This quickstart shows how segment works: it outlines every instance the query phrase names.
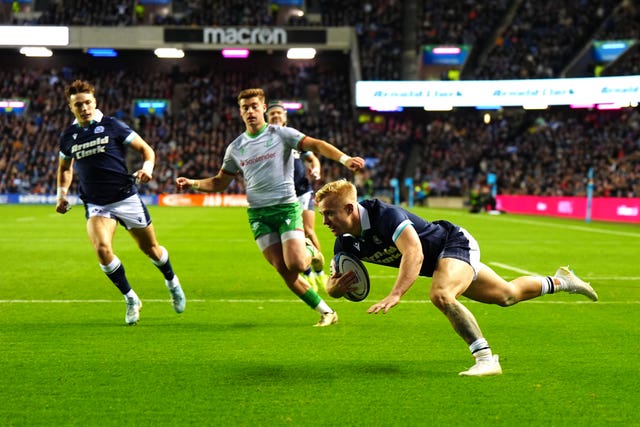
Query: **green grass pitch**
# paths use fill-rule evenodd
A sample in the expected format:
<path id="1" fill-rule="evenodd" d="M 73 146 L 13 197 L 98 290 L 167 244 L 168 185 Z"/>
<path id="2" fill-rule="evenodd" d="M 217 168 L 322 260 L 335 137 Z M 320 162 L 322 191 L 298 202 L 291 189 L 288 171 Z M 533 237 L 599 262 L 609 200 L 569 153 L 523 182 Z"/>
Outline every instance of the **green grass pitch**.
<path id="1" fill-rule="evenodd" d="M 167 247 L 189 301 L 183 315 L 174 314 L 161 275 L 137 248 L 125 229 L 117 229 L 114 247 L 144 305 L 138 326 L 124 325 L 124 300 L 101 272 L 86 235 L 83 209 L 78 206 L 64 216 L 55 213 L 53 206 L 0 206 L 0 426 L 159 426 L 190 425 L 250 426 L 550 426 L 639 425 L 640 383 L 640 228 L 636 225 L 597 223 L 537 217 L 473 215 L 462 211 L 415 208 L 425 219 L 448 219 L 467 228 L 480 242 L 483 261 L 509 280 L 524 273 L 552 274 L 558 266 L 568 264 L 600 293 L 596 304 L 579 295 L 549 295 L 505 309 L 461 299 L 475 315 L 493 350 L 501 356 L 503 376 L 465 379 L 457 375 L 473 363 L 466 346 L 428 299 L 429 279 L 420 278 L 398 306 L 386 315 L 367 315 L 366 308 L 390 290 L 397 270 L 368 265 L 373 288 L 366 302 L 356 303 L 324 297 L 340 314 L 340 323 L 329 328 L 312 328 L 319 316 L 291 294 L 260 253 L 252 240 L 244 208 L 150 208 L 160 243 Z M 333 239 L 318 217 L 318 231 L 326 257 L 330 255 Z"/>

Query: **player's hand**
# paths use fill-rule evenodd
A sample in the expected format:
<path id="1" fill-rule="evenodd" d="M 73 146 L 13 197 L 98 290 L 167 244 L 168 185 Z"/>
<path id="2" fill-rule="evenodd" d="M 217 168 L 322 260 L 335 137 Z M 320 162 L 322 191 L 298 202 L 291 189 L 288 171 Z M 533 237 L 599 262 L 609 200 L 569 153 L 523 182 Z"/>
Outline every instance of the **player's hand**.
<path id="1" fill-rule="evenodd" d="M 70 204 L 66 198 L 59 198 L 58 200 L 57 198 L 56 211 L 59 213 L 64 214 L 68 212 L 71 208 Z"/>
<path id="2" fill-rule="evenodd" d="M 307 172 L 308 172 L 309 176 L 315 181 L 316 181 L 320 180 L 321 176 L 321 173 L 319 168 L 309 168 Z"/>
<path id="3" fill-rule="evenodd" d="M 383 310 L 383 314 L 386 314 L 390 309 L 398 304 L 400 300 L 400 296 L 390 295 L 381 301 L 373 305 L 368 309 L 367 313 L 372 314 L 370 313 L 376 314 Z"/>
<path id="4" fill-rule="evenodd" d="M 190 179 L 185 177 L 178 177 L 176 180 L 177 190 L 180 191 L 186 191 L 190 190 L 193 186 L 193 180 Z"/>
<path id="5" fill-rule="evenodd" d="M 152 178 L 152 176 L 148 171 L 144 169 L 141 169 L 134 173 L 134 176 L 136 180 L 136 184 L 149 182 Z"/>
<path id="6" fill-rule="evenodd" d="M 365 161 L 363 158 L 359 157 L 352 157 L 346 161 L 345 166 L 350 170 L 353 172 L 357 172 L 365 167 Z"/>
<path id="7" fill-rule="evenodd" d="M 325 289 L 330 296 L 334 298 L 338 298 L 343 297 L 345 293 L 350 291 L 354 291 L 358 288 L 354 286 L 357 282 L 357 275 L 352 271 L 348 271 L 344 274 L 336 272 L 327 280 L 326 289 Z"/>

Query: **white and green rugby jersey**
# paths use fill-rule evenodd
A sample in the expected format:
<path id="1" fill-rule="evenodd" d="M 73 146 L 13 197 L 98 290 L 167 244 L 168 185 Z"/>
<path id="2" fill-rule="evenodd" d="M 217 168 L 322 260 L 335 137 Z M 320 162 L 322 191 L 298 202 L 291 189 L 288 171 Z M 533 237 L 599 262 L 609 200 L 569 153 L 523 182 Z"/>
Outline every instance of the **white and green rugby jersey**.
<path id="1" fill-rule="evenodd" d="M 295 203 L 297 199 L 294 184 L 294 161 L 292 149 L 298 149 L 299 144 L 306 135 L 293 128 L 266 124 L 258 134 L 249 134 L 245 132 L 237 138 L 227 147 L 221 169 L 226 173 L 234 175 L 239 172 L 243 173 L 246 184 L 246 190 L 249 207 L 256 208 L 288 203 Z"/>

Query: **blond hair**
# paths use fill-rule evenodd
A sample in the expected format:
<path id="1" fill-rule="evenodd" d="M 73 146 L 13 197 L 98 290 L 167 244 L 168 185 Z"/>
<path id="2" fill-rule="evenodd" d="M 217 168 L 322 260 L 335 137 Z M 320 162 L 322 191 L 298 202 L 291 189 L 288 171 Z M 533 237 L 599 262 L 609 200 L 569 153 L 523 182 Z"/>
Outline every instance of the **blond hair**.
<path id="1" fill-rule="evenodd" d="M 242 99 L 250 99 L 248 98 L 258 97 L 263 104 L 266 103 L 266 99 L 264 90 L 260 88 L 250 88 L 241 91 L 237 98 L 238 106 Z"/>
<path id="2" fill-rule="evenodd" d="M 330 182 L 321 187 L 316 193 L 315 199 L 318 204 L 324 199 L 331 196 L 335 196 L 348 199 L 351 202 L 357 202 L 357 191 L 355 185 L 345 179 L 341 179 L 336 181 Z"/>

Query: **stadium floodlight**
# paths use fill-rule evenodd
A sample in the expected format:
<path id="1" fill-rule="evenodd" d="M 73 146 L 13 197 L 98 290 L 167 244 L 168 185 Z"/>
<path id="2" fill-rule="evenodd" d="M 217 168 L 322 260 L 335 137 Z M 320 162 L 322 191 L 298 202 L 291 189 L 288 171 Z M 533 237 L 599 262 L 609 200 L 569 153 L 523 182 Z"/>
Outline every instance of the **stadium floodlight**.
<path id="1" fill-rule="evenodd" d="M 232 48 L 226 48 L 222 50 L 222 56 L 225 58 L 239 58 L 243 59 L 248 57 L 250 52 L 248 49 Z"/>
<path id="2" fill-rule="evenodd" d="M 526 110 L 545 110 L 549 108 L 550 107 L 546 104 L 537 104 L 534 103 L 530 104 L 526 104 L 522 105 L 522 108 Z"/>
<path id="3" fill-rule="evenodd" d="M 9 26 L 0 26 L 0 45 L 9 46 L 31 46 L 35 45 L 54 46 L 65 46 L 69 45 L 69 35 L 70 31 L 69 27 L 63 26 L 26 26 L 13 25 Z"/>
<path id="4" fill-rule="evenodd" d="M 290 48 L 287 52 L 287 59 L 313 59 L 316 54 L 316 50 L 313 48 Z"/>
<path id="5" fill-rule="evenodd" d="M 372 111 L 383 112 L 400 112 L 404 110 L 404 108 L 403 107 L 393 106 L 389 106 L 379 105 L 377 106 L 371 106 L 368 108 Z"/>
<path id="6" fill-rule="evenodd" d="M 436 103 L 433 103 L 426 105 L 423 107 L 425 111 L 451 111 L 453 110 L 453 106 L 452 104 Z"/>
<path id="7" fill-rule="evenodd" d="M 457 55 L 461 53 L 461 51 L 460 47 L 454 46 L 450 47 L 442 46 L 438 46 L 440 47 L 435 47 L 432 49 L 432 53 L 436 55 Z"/>
<path id="8" fill-rule="evenodd" d="M 160 58 L 183 58 L 184 56 L 184 52 L 182 49 L 172 48 L 157 48 L 154 52 L 157 57 Z"/>
<path id="9" fill-rule="evenodd" d="M 596 108 L 599 110 L 618 110 L 628 106 L 629 105 L 625 105 L 616 103 L 599 103 L 601 104 L 597 104 Z"/>
<path id="10" fill-rule="evenodd" d="M 51 50 L 45 47 L 23 47 L 20 49 L 20 53 L 28 57 L 50 57 L 54 54 Z"/>
<path id="11" fill-rule="evenodd" d="M 595 104 L 590 104 L 586 103 L 588 104 L 570 104 L 570 108 L 573 109 L 591 109 L 595 107 Z"/>
<path id="12" fill-rule="evenodd" d="M 110 48 L 87 48 L 87 53 L 94 57 L 116 57 L 118 56 L 118 52 L 114 49 Z"/>

